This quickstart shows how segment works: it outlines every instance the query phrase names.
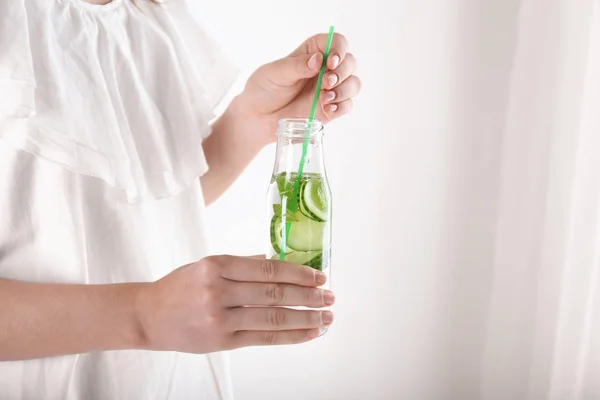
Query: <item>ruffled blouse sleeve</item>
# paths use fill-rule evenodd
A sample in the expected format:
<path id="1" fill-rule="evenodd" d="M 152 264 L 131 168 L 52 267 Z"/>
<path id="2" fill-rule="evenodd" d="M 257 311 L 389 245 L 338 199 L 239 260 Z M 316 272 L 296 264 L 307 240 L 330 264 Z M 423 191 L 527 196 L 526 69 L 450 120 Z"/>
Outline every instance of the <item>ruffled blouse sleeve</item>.
<path id="1" fill-rule="evenodd" d="M 209 122 L 215 117 L 214 110 L 227 93 L 237 76 L 237 69 L 229 56 L 211 36 L 184 0 L 171 0 L 161 5 L 142 0 L 114 0 L 106 6 L 96 6 L 77 0 L 3 0 L 0 28 L 0 145 L 8 145 L 55 163 L 73 172 L 100 179 L 120 194 L 125 201 L 133 202 L 170 197 L 196 181 L 208 169 L 201 142 L 210 132 Z"/>
<path id="2" fill-rule="evenodd" d="M 33 114 L 33 90 L 35 86 L 35 80 L 33 74 L 31 55 L 28 49 L 28 31 L 26 22 L 26 11 L 22 0 L 9 1 L 2 0 L 2 11 L 0 15 L 0 122 L 4 121 L 4 118 L 27 118 Z"/>

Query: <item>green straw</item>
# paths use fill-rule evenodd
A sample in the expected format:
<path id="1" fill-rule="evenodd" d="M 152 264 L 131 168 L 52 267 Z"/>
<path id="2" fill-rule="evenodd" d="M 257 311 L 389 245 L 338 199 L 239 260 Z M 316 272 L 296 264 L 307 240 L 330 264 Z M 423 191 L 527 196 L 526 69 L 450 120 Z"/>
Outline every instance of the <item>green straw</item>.
<path id="1" fill-rule="evenodd" d="M 316 113 L 316 109 L 322 84 L 322 80 L 324 75 L 334 33 L 334 26 L 331 26 L 329 32 L 324 52 L 323 62 L 317 80 L 312 106 L 309 117 L 309 127 L 312 127 L 311 123 L 314 119 Z M 309 140 L 309 131 L 303 141 L 302 153 L 298 169 L 297 178 L 294 184 L 293 196 L 291 200 L 288 208 L 293 214 L 296 210 L 296 204 L 298 195 L 298 191 L 305 163 Z M 293 221 L 286 221 L 286 230 L 280 252 L 280 260 L 284 260 L 285 252 L 287 248 L 287 238 L 289 234 L 292 222 Z"/>

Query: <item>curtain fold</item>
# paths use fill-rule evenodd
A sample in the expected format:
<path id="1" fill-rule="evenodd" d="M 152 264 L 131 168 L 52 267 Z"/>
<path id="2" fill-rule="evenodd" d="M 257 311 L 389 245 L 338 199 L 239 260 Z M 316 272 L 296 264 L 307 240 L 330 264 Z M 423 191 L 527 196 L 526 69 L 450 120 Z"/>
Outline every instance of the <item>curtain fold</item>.
<path id="1" fill-rule="evenodd" d="M 497 215 L 491 299 L 486 330 L 482 385 L 482 397 L 488 399 L 590 399 L 600 397 L 599 341 L 600 231 L 600 25 L 597 1 L 550 1 L 524 0 L 521 4 L 518 39 L 512 72 L 506 128 L 503 139 L 500 186 Z"/>

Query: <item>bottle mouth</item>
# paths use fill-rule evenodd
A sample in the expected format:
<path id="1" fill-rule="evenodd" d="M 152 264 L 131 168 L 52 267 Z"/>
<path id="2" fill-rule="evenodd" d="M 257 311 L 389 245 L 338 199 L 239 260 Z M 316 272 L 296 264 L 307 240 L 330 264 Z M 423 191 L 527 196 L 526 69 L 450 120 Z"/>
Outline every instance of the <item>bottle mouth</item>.
<path id="1" fill-rule="evenodd" d="M 278 127 L 277 136 L 289 138 L 314 138 L 323 136 L 323 125 L 321 121 L 315 118 L 311 121 L 307 118 L 285 118 L 278 121 Z"/>

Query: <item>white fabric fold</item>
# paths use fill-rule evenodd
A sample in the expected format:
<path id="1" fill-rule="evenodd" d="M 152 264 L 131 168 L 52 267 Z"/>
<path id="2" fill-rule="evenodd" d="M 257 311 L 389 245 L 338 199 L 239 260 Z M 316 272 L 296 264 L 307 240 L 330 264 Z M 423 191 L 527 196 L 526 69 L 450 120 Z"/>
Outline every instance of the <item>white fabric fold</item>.
<path id="1" fill-rule="evenodd" d="M 173 0 L 163 5 L 142 1 L 116 0 L 106 6 L 91 5 L 78 0 L 32 1 L 22 0 L 3 0 L 3 17 L 0 27 L 0 141 L 60 165 L 74 172 L 98 178 L 121 192 L 126 201 L 134 203 L 149 198 L 171 197 L 207 171 L 208 167 L 201 146 L 202 141 L 210 132 L 209 121 L 215 117 L 214 110 L 232 84 L 237 72 L 230 59 L 218 46 L 183 1 Z M 90 121 L 90 110 L 97 117 Z"/>

